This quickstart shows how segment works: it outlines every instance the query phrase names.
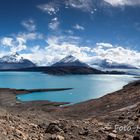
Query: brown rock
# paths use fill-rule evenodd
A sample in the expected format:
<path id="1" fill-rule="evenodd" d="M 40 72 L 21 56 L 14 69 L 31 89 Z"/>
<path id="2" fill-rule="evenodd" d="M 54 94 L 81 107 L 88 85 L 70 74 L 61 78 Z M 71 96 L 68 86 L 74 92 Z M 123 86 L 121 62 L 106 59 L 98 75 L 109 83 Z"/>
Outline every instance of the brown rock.
<path id="1" fill-rule="evenodd" d="M 39 128 L 46 129 L 47 128 L 49 124 L 47 123 L 42 123 L 38 125 Z"/>
<path id="2" fill-rule="evenodd" d="M 79 135 L 88 136 L 89 132 L 89 130 L 84 128 L 83 130 L 79 132 Z"/>
<path id="3" fill-rule="evenodd" d="M 138 121 L 138 117 L 136 116 L 134 116 L 133 119 L 134 121 Z"/>
<path id="4" fill-rule="evenodd" d="M 21 131 L 17 129 L 15 130 L 16 132 L 15 136 L 16 134 L 18 138 L 19 137 L 22 137 L 23 139 L 23 140 L 27 139 L 27 135 Z"/>
<path id="5" fill-rule="evenodd" d="M 52 135 L 49 139 L 50 140 L 65 140 L 65 138 L 64 137 L 60 135 L 54 135 L 56 134 Z"/>
<path id="6" fill-rule="evenodd" d="M 133 136 L 128 134 L 125 134 L 125 137 L 132 140 L 133 138 Z"/>
<path id="7" fill-rule="evenodd" d="M 116 137 L 117 139 L 117 135 L 113 133 L 109 133 L 109 136 L 108 134 L 107 140 L 115 140 Z"/>
<path id="8" fill-rule="evenodd" d="M 111 131 L 112 129 L 113 128 L 109 126 L 105 126 L 104 129 L 106 131 Z"/>
<path id="9" fill-rule="evenodd" d="M 124 120 L 126 118 L 123 116 L 124 115 L 118 117 L 119 120 Z"/>
<path id="10" fill-rule="evenodd" d="M 56 133 L 62 131 L 62 130 L 59 126 L 59 124 L 54 122 L 55 123 L 50 123 L 48 127 L 46 128 L 45 133 L 55 134 Z"/>

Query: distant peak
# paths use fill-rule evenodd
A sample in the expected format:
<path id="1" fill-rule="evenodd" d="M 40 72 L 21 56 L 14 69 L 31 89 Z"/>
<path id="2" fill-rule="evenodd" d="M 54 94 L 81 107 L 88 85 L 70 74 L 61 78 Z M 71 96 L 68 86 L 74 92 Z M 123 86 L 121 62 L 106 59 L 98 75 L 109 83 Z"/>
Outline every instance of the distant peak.
<path id="1" fill-rule="evenodd" d="M 52 65 L 55 66 L 81 66 L 84 67 L 82 66 L 87 67 L 89 66 L 87 64 L 82 62 L 78 59 L 75 57 L 71 55 L 69 55 L 65 57 L 59 61 Z"/>
<path id="2" fill-rule="evenodd" d="M 69 58 L 75 57 L 73 55 L 69 55 L 65 57 L 71 57 Z"/>
<path id="3" fill-rule="evenodd" d="M 73 59 L 71 58 L 75 59 L 77 58 L 72 55 L 67 55 L 67 56 L 62 59 Z"/>
<path id="4" fill-rule="evenodd" d="M 4 56 L 1 58 L 0 57 L 0 62 L 17 62 L 15 63 L 19 62 L 22 62 L 23 60 L 23 59 L 17 52 L 13 52 L 9 54 Z"/>
<path id="5" fill-rule="evenodd" d="M 24 68 L 31 67 L 35 67 L 35 64 L 31 61 L 27 59 L 24 59 L 24 58 L 20 56 L 21 55 L 16 52 L 14 52 L 9 54 L 8 54 L 0 58 L 0 65 L 1 65 L 0 69 L 15 69 Z"/>
<path id="6" fill-rule="evenodd" d="M 64 62 L 65 63 L 69 62 L 73 62 L 79 59 L 77 59 L 77 58 L 71 55 L 69 55 L 65 57 L 59 62 Z"/>

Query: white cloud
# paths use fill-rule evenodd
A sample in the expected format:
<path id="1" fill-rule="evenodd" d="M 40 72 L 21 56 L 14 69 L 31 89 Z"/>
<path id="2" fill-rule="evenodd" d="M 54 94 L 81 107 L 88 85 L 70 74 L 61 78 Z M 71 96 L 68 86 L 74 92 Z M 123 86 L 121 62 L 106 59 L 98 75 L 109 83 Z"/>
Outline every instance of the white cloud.
<path id="1" fill-rule="evenodd" d="M 1 39 L 1 44 L 5 46 L 12 46 L 13 44 L 13 38 L 9 37 L 6 37 Z"/>
<path id="2" fill-rule="evenodd" d="M 59 7 L 58 4 L 57 4 L 54 2 L 50 2 L 50 3 L 38 5 L 37 7 L 44 12 L 49 14 L 50 15 L 58 14 L 56 13 L 59 11 Z"/>
<path id="3" fill-rule="evenodd" d="M 102 43 L 96 43 L 97 46 L 101 48 L 112 48 L 113 46 L 113 45 L 109 43 L 105 43 L 101 42 Z"/>
<path id="4" fill-rule="evenodd" d="M 84 12 L 87 12 L 93 14 L 95 11 L 96 13 L 97 8 L 96 10 L 95 6 L 93 2 L 95 1 L 91 0 L 65 0 L 59 1 L 55 0 L 52 2 L 50 2 L 43 4 L 38 5 L 37 8 L 38 8 L 44 12 L 50 15 L 55 15 L 59 12 L 63 5 L 66 8 L 71 8 L 78 9 Z"/>
<path id="5" fill-rule="evenodd" d="M 76 26 L 73 26 L 74 29 L 79 30 L 84 30 L 86 29 L 82 26 L 78 24 L 74 25 Z"/>
<path id="6" fill-rule="evenodd" d="M 65 32 L 72 35 L 73 34 L 75 33 L 71 30 L 66 30 Z"/>
<path id="7" fill-rule="evenodd" d="M 53 30 L 59 29 L 58 28 L 60 23 L 59 22 L 57 17 L 53 18 L 49 24 L 49 28 Z"/>
<path id="8" fill-rule="evenodd" d="M 24 27 L 29 31 L 35 31 L 36 29 L 36 25 L 34 21 L 35 20 L 30 19 L 29 20 L 25 20 L 20 23 L 24 26 L 22 27 Z"/>
<path id="9" fill-rule="evenodd" d="M 11 49 L 12 52 L 19 52 L 26 49 L 27 47 L 25 43 L 27 42 L 22 38 L 18 37 L 16 39 L 15 46 L 12 46 Z"/>
<path id="10" fill-rule="evenodd" d="M 4 37 L 0 39 L 0 46 L 2 47 L 1 49 L 7 50 L 7 54 L 9 52 L 20 52 L 25 50 L 29 50 L 28 43 L 28 41 L 42 40 L 46 39 L 45 38 L 42 34 L 35 32 L 28 33 L 22 32 L 20 33 L 16 34 L 18 35 L 7 36 L 9 37 Z M 1 52 L 0 55 L 1 57 Z"/>
<path id="11" fill-rule="evenodd" d="M 77 36 L 73 36 L 69 35 L 71 36 L 49 36 L 46 41 L 48 45 L 49 44 L 61 44 L 65 42 L 70 42 L 72 44 L 76 44 L 80 42 L 81 38 Z"/>
<path id="12" fill-rule="evenodd" d="M 27 48 L 25 44 L 26 42 L 27 41 L 20 37 L 13 38 L 11 37 L 5 37 L 3 38 L 2 38 L 0 42 L 3 47 L 8 47 L 8 50 L 9 48 L 11 52 L 19 52 L 26 49 Z"/>
<path id="13" fill-rule="evenodd" d="M 98 43 L 94 46 L 92 48 L 87 46 L 81 46 L 77 43 L 72 43 L 71 40 L 68 40 L 66 39 L 70 37 L 61 37 L 51 36 L 47 39 L 47 43 L 48 45 L 44 48 L 42 49 L 41 47 L 37 46 L 36 46 L 32 49 L 30 54 L 24 54 L 24 56 L 28 58 L 34 62 L 40 65 L 50 65 L 58 61 L 64 57 L 71 54 L 79 59 L 84 62 L 91 64 L 99 59 L 102 60 L 102 59 L 106 59 L 111 60 L 118 63 L 124 63 L 136 66 L 140 66 L 140 52 L 136 52 L 138 51 L 128 49 L 121 46 L 113 45 L 109 43 Z"/>
<path id="14" fill-rule="evenodd" d="M 85 53 L 86 51 L 86 47 L 81 48 L 72 40 L 79 39 L 76 37 L 71 37 L 73 36 L 67 37 L 62 36 L 58 37 L 54 36 L 49 36 L 47 40 L 47 44 L 49 44 L 44 48 L 42 48 L 38 46 L 36 46 L 32 49 L 30 54 L 23 54 L 23 56 L 28 58 L 34 62 L 40 65 L 50 65 L 56 62 L 61 59 L 67 55 L 71 54 L 81 59 L 85 58 L 86 60 L 87 54 Z"/>
<path id="15" fill-rule="evenodd" d="M 20 33 L 16 36 L 19 37 L 25 40 L 25 41 L 32 40 L 43 39 L 44 38 L 42 34 L 35 32 L 28 33 L 22 32 L 24 33 Z"/>
<path id="16" fill-rule="evenodd" d="M 49 56 L 46 56 L 46 51 L 39 46 L 33 46 L 35 47 L 31 48 L 31 53 L 25 53 L 21 54 L 22 56 L 23 57 L 28 59 L 34 62 L 35 64 L 40 65 L 48 65 L 49 63 L 49 59 L 48 61 Z"/>
<path id="17" fill-rule="evenodd" d="M 136 6 L 140 5 L 140 0 L 103 0 L 106 2 L 111 5 L 115 7 L 120 6 Z"/>
<path id="18" fill-rule="evenodd" d="M 94 5 L 92 0 L 65 0 L 65 2 L 67 7 L 71 7 L 77 9 L 79 9 L 85 12 L 90 12 L 91 14 L 94 10 Z"/>
<path id="19" fill-rule="evenodd" d="M 27 48 L 27 41 L 36 40 L 40 39 L 38 40 L 44 39 L 43 35 L 38 33 L 33 33 L 33 32 L 31 33 L 19 33 L 16 35 L 8 37 L 4 37 L 0 39 L 0 45 L 4 47 L 4 48 L 8 47 L 9 50 L 13 52 L 19 52 L 23 50 L 26 50 Z"/>
<path id="20" fill-rule="evenodd" d="M 140 52 L 136 52 L 138 51 L 128 49 L 121 46 L 117 46 L 117 45 L 110 47 L 110 44 L 108 48 L 105 47 L 105 48 L 97 43 L 95 48 L 93 49 L 92 50 L 93 54 L 94 52 L 98 58 L 103 59 L 108 59 L 118 63 L 124 63 L 136 66 L 140 66 Z"/>
<path id="21" fill-rule="evenodd" d="M 82 61 L 87 63 L 90 64 L 98 60 L 106 59 L 119 63 L 124 63 L 140 67 L 140 52 L 126 48 L 122 46 L 115 45 L 108 43 L 103 42 L 97 43 L 91 47 L 87 46 L 80 46 L 79 43 L 81 38 L 74 36 L 49 36 L 46 41 L 47 46 L 42 47 L 38 45 L 35 46 L 31 48 L 31 47 L 27 48 L 27 39 L 26 37 L 16 36 L 15 38 L 9 37 L 5 37 L 0 40 L 1 46 L 7 47 L 13 52 L 18 52 L 22 51 L 22 56 L 33 61 L 34 62 L 39 65 L 50 65 L 58 61 L 64 57 L 71 54 L 72 55 L 76 57 Z M 23 53 L 22 49 L 23 50 L 25 50 L 28 49 L 28 53 Z M 32 36 L 34 37 L 28 37 L 28 39 L 35 39 L 36 37 Z M 0 55 L 1 56 L 2 51 Z"/>

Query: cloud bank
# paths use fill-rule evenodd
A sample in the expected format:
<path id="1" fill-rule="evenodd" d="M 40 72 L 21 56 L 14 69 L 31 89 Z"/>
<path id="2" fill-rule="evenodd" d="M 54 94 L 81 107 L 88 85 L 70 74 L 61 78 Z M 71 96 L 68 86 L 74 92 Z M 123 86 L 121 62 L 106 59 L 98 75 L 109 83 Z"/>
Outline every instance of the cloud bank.
<path id="1" fill-rule="evenodd" d="M 39 65 L 50 65 L 60 60 L 66 56 L 71 54 L 79 59 L 84 62 L 91 64 L 95 63 L 96 62 L 94 61 L 107 59 L 120 64 L 124 63 L 126 64 L 133 65 L 137 67 L 139 67 L 140 65 L 140 52 L 126 48 L 122 47 L 123 46 L 114 45 L 109 43 L 105 43 L 101 42 L 102 43 L 97 43 L 93 46 L 92 47 L 86 46 L 80 46 L 79 44 L 73 43 L 67 41 L 67 38 L 63 37 L 50 36 L 47 40 L 47 44 L 45 48 L 41 48 L 40 46 L 36 46 L 32 48 L 31 53 L 25 54 L 23 54 L 23 56 L 31 60 Z M 64 41 L 62 42 L 62 37 Z"/>
<path id="2" fill-rule="evenodd" d="M 40 34 L 34 33 L 27 33 L 29 34 L 22 33 L 13 38 L 11 37 L 5 37 L 0 40 L 1 47 L 5 48 L 9 48 L 10 53 L 11 52 L 20 52 L 22 56 L 30 60 L 39 65 L 46 66 L 46 65 L 50 65 L 60 60 L 66 56 L 68 55 L 72 55 L 84 62 L 92 65 L 94 63 L 98 60 L 102 60 L 106 59 L 120 64 L 124 63 L 138 67 L 140 67 L 140 52 L 123 47 L 125 46 L 114 45 L 110 43 L 101 42 L 89 47 L 90 46 L 82 46 L 78 43 L 81 41 L 81 38 L 74 36 L 48 36 L 48 38 L 46 38 L 46 45 L 42 47 L 42 46 L 38 45 L 28 46 L 27 44 L 28 40 L 33 41 L 37 39 L 44 39 Z M 23 50 L 24 50 L 28 51 L 27 52 L 26 54 Z M 2 55 L 2 51 L 0 55 L 1 57 Z"/>

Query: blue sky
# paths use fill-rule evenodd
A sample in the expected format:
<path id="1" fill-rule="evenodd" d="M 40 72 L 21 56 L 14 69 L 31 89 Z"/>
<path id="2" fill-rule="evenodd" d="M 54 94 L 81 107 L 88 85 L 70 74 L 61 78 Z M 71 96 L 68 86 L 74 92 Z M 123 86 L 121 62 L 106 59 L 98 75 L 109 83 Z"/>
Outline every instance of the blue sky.
<path id="1" fill-rule="evenodd" d="M 120 63 L 135 63 L 136 66 L 139 61 L 140 57 L 140 40 L 140 15 L 139 17 L 140 9 L 140 0 L 11 0 L 0 0 L 0 7 L 0 51 L 1 51 L 0 56 L 10 52 L 18 52 L 25 57 L 32 60 L 40 65 L 48 65 L 70 54 L 74 55 L 83 61 L 90 63 L 98 59 L 110 59 L 113 61 L 120 62 L 120 60 L 125 59 Z"/>

